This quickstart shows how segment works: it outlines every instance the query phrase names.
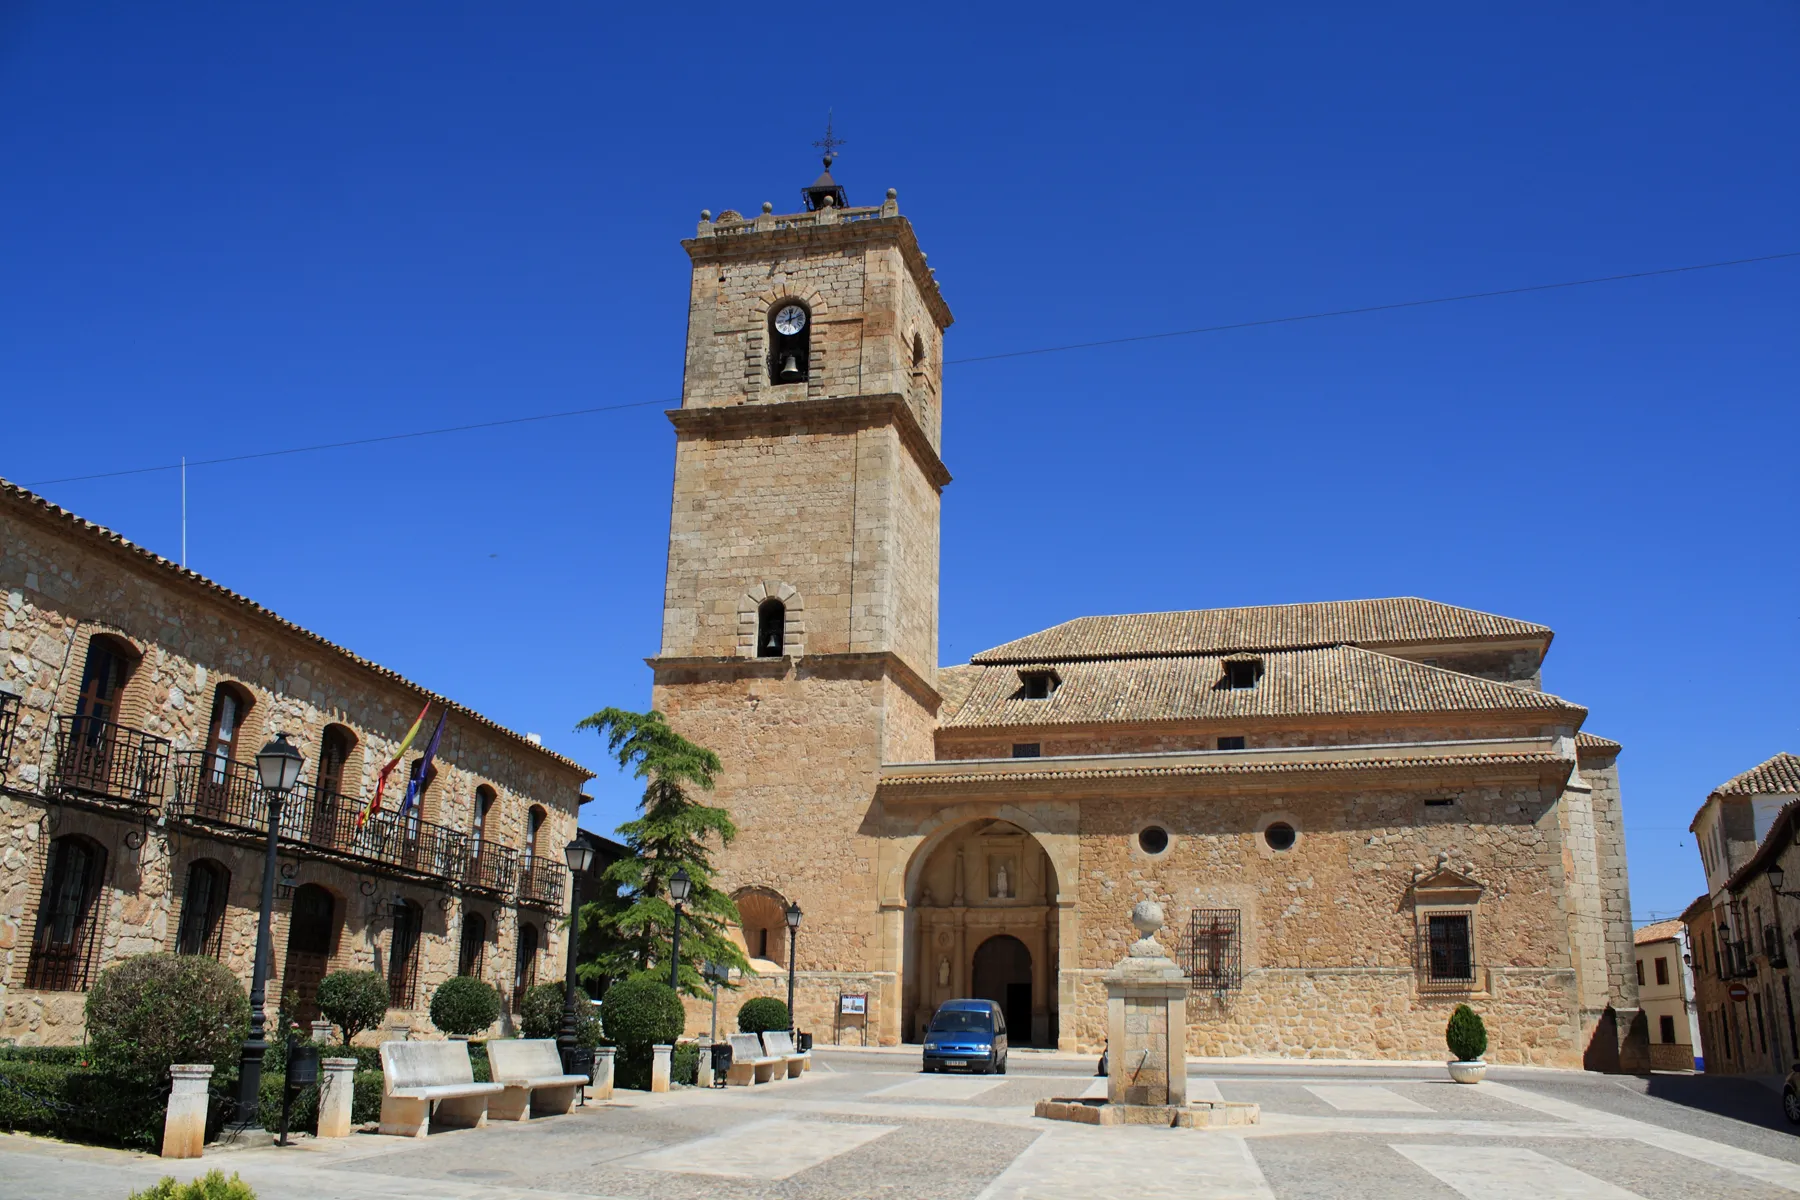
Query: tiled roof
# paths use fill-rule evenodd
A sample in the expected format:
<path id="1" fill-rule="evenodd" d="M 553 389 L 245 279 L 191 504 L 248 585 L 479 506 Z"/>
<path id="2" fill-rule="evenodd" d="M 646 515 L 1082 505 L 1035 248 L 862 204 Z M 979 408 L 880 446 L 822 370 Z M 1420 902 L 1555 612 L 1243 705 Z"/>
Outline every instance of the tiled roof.
<path id="1" fill-rule="evenodd" d="M 1787 752 L 1782 752 L 1745 772 L 1731 778 L 1714 789 L 1712 795 L 1800 794 L 1800 757 Z"/>
<path id="2" fill-rule="evenodd" d="M 1655 942 L 1677 939 L 1684 927 L 1684 922 L 1678 918 L 1652 923 L 1634 931 L 1634 945 L 1643 945 Z"/>
<path id="3" fill-rule="evenodd" d="M 982 674 L 982 669 L 968 664 L 940 668 L 937 674 L 936 688 L 942 700 L 938 715 L 939 724 L 947 722 L 959 711 Z"/>
<path id="4" fill-rule="evenodd" d="M 1390 598 L 1078 618 L 972 656 L 972 663 L 992 663 L 1218 653 L 1236 650 L 1288 649 L 1352 643 L 1371 647 L 1501 639 L 1550 639 L 1552 631 L 1544 626 L 1414 597 Z"/>
<path id="5" fill-rule="evenodd" d="M 256 602 L 139 545 L 117 533 L 68 511 L 23 487 L 0 478 L 0 498 L 41 517 L 61 523 L 76 534 L 121 549 L 136 557 L 141 564 L 244 610 L 249 616 L 275 625 L 446 708 L 517 743 L 519 747 L 551 759 L 590 778 L 593 772 L 575 761 L 545 747 L 467 707 L 427 689 L 401 675 L 328 640 L 284 618 Z"/>
<path id="6" fill-rule="evenodd" d="M 1575 739 L 1578 750 L 1591 750 L 1601 753 L 1616 754 L 1622 750 L 1622 744 L 1616 741 L 1583 731 L 1577 733 Z"/>
<path id="7" fill-rule="evenodd" d="M 1020 667 L 988 665 L 945 728 L 1009 727 L 1343 713 L 1399 713 L 1459 711 L 1537 711 L 1575 715 L 1586 711 L 1556 696 L 1429 666 L 1352 646 L 1264 653 L 1264 672 L 1252 689 L 1224 688 L 1224 656 L 1058 662 L 1056 670 L 1062 681 L 1048 699 L 1021 699 Z"/>
<path id="8" fill-rule="evenodd" d="M 1120 765 L 1077 770 L 1058 770 L 1053 759 L 1029 761 L 1048 764 L 1040 769 L 996 773 L 983 771 L 953 772 L 916 777 L 886 777 L 879 784 L 885 790 L 927 790 L 945 785 L 976 784 L 995 787 L 1013 783 L 1124 778 L 1312 774 L 1370 771 L 1388 772 L 1421 769 L 1458 768 L 1469 766 L 1545 766 L 1566 765 L 1567 759 L 1548 752 L 1502 752 L 1482 755 L 1438 755 L 1420 754 L 1388 758 L 1351 757 L 1302 761 L 1247 762 L 1224 760 L 1214 763 L 1188 763 L 1172 766 L 1126 764 L 1132 756 L 1118 756 Z"/>

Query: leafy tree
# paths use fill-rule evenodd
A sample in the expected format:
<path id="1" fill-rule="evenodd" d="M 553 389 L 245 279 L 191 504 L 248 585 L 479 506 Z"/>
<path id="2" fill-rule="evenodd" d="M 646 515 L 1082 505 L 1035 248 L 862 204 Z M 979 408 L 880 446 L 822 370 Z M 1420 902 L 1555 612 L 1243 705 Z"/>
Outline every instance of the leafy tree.
<path id="1" fill-rule="evenodd" d="M 447 1034 L 472 1037 L 485 1031 L 499 1018 L 501 1011 L 500 998 L 495 988 L 480 979 L 468 976 L 456 976 L 445 980 L 437 989 L 430 1004 L 430 1016 L 433 1024 Z"/>
<path id="2" fill-rule="evenodd" d="M 792 1027 L 787 1007 L 782 1000 L 772 997 L 756 997 L 744 1003 L 739 1009 L 738 1022 L 740 1031 L 750 1033 L 787 1030 Z"/>
<path id="3" fill-rule="evenodd" d="M 360 1032 L 378 1027 L 385 1017 L 390 1003 L 390 994 L 385 982 L 378 973 L 371 971 L 340 971 L 327 975 L 321 982 L 316 993 L 316 1003 L 323 1015 L 343 1030 L 345 1046 L 349 1046 Z"/>
<path id="4" fill-rule="evenodd" d="M 552 1039 L 559 1037 L 564 1011 L 564 981 L 559 981 L 533 985 L 523 993 L 520 1000 L 521 1033 L 525 1038 Z M 602 1022 L 586 995 L 578 990 L 576 1014 L 577 1018 L 576 1031 L 577 1045 L 596 1048 L 603 1041 Z"/>
<path id="5" fill-rule="evenodd" d="M 738 833 L 725 808 L 702 805 L 690 791 L 710 791 L 722 766 L 716 754 L 676 734 L 660 712 L 636 713 L 608 707 L 579 722 L 577 729 L 592 729 L 606 738 L 609 752 L 646 783 L 640 817 L 619 827 L 632 854 L 610 865 L 602 877 L 619 889 L 616 897 L 583 905 L 582 927 L 594 929 L 607 949 L 579 966 L 582 979 L 619 978 L 655 968 L 667 974 L 674 915 L 667 884 L 678 870 L 685 869 L 692 886 L 682 919 L 680 990 L 697 998 L 710 994 L 699 967 L 707 959 L 746 970 L 750 964 L 725 932 L 741 918 L 731 898 L 714 887 L 709 843 L 729 844 Z"/>

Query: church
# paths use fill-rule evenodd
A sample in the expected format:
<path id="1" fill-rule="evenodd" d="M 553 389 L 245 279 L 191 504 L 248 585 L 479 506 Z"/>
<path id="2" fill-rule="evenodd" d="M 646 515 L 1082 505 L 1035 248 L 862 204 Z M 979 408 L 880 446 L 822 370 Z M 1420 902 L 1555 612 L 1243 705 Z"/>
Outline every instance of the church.
<path id="1" fill-rule="evenodd" d="M 1097 1053 L 1105 1042 L 1103 975 L 1126 951 L 1132 904 L 1155 899 L 1170 917 L 1162 936 L 1190 979 L 1189 1054 L 1442 1059 L 1444 1023 L 1457 1003 L 1472 1004 L 1488 1022 L 1491 1061 L 1619 1069 L 1648 1059 L 1638 1007 L 1615 742 L 1583 731 L 1586 709 L 1541 687 L 1550 628 L 1430 599 L 1392 598 L 1077 618 L 942 667 L 938 661 L 940 507 L 951 477 L 942 454 L 944 343 L 953 318 L 893 189 L 877 205 L 853 206 L 827 160 L 796 213 L 705 213 L 685 246 L 692 268 L 682 407 L 673 411 L 675 468 L 661 647 L 653 659 L 654 707 L 725 763 L 716 794 L 742 832 L 715 860 L 757 971 L 721 1000 L 721 1023 L 751 994 L 786 995 L 792 905 L 797 1024 L 820 1042 L 915 1042 L 940 1001 L 974 995 L 1003 1005 L 1014 1043 Z"/>

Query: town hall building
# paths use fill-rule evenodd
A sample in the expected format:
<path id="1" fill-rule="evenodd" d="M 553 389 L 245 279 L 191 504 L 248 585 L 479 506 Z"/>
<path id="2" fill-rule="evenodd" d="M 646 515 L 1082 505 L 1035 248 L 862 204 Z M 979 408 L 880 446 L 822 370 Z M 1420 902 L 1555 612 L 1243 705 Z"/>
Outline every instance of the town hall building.
<path id="1" fill-rule="evenodd" d="M 1191 979 L 1189 1053 L 1441 1058 L 1446 1017 L 1463 1001 L 1487 1018 L 1492 1061 L 1609 1068 L 1647 1063 L 1636 984 L 1615 743 L 1582 731 L 1587 710 L 1541 687 L 1550 628 L 1426 599 L 1394 598 L 1079 618 L 942 667 L 938 661 L 940 504 L 952 477 L 942 456 L 944 338 L 953 318 L 893 190 L 877 206 L 851 206 L 828 161 L 797 214 L 703 214 L 694 238 L 683 404 L 673 412 L 676 461 L 661 648 L 652 660 L 655 708 L 725 763 L 716 794 L 742 832 L 717 860 L 758 972 L 735 997 L 786 992 L 788 906 L 797 904 L 797 1023 L 820 1040 L 916 1041 L 938 1002 L 964 995 L 1003 1005 L 1016 1043 L 1098 1052 L 1105 1040 L 1103 975 L 1125 952 L 1132 904 L 1156 899 L 1170 916 L 1162 936 Z"/>

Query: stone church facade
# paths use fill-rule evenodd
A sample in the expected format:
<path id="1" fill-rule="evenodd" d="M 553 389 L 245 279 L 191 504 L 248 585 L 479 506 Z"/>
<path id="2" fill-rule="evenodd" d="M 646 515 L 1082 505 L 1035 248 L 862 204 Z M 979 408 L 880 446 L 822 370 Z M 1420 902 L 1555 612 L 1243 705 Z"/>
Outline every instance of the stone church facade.
<path id="1" fill-rule="evenodd" d="M 430 1035 L 429 1002 L 437 985 L 456 973 L 482 976 L 511 1001 L 531 982 L 562 979 L 568 902 L 564 846 L 575 834 L 587 769 L 275 615 L 261 606 L 26 491 L 0 481 L 0 1038 L 36 1045 L 81 1042 L 86 991 L 102 968 L 153 950 L 209 955 L 227 964 L 249 987 L 254 959 L 269 809 L 253 770 L 257 749 L 283 731 L 306 759 L 300 785 L 283 806 L 268 1002 L 309 1021 L 318 980 L 334 969 L 374 969 L 386 976 L 393 1001 L 388 1023 Z M 431 730 L 427 727 L 388 783 L 383 815 L 358 824 L 380 769 L 428 700 L 431 722 L 448 710 L 445 733 L 418 802 L 403 819 L 396 812 Z"/>
<path id="2" fill-rule="evenodd" d="M 1171 918 L 1162 936 L 1193 982 L 1189 1053 L 1441 1058 L 1448 1011 L 1465 1000 L 1487 1016 L 1493 1061 L 1612 1067 L 1642 1058 L 1615 743 L 1582 731 L 1586 710 L 1540 687 L 1551 631 L 1542 625 L 1414 598 L 1080 618 L 941 668 L 938 663 L 939 504 L 951 477 L 941 456 L 943 345 L 952 317 L 893 191 L 879 206 L 850 207 L 828 165 L 796 214 L 705 214 L 685 248 L 693 265 L 683 400 L 674 412 L 675 476 L 661 649 L 652 660 L 655 706 L 726 764 L 716 795 L 742 831 L 717 865 L 744 913 L 744 941 L 759 971 L 722 1002 L 722 1023 L 742 997 L 787 991 L 786 905 L 802 907 L 794 964 L 799 1025 L 820 1040 L 914 1041 L 941 1000 L 976 994 L 1002 1003 L 1017 1041 L 1097 1052 L 1105 1041 L 1102 975 L 1124 952 L 1125 915 L 1137 900 L 1158 900 Z"/>

